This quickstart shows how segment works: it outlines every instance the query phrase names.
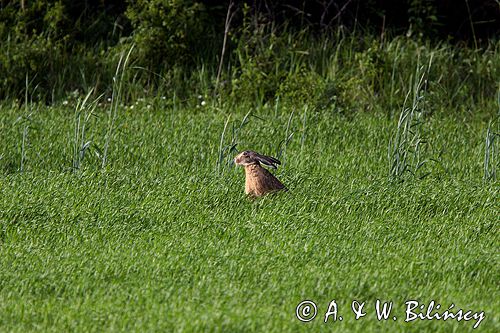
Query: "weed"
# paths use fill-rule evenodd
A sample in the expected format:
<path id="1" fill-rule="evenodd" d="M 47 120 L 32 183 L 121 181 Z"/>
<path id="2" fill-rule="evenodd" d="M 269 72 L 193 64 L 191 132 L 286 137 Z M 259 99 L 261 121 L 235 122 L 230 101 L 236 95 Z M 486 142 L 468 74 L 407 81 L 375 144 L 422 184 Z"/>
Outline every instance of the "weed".
<path id="1" fill-rule="evenodd" d="M 432 55 L 426 68 L 418 65 L 411 88 L 406 95 L 402 110 L 398 122 L 396 132 L 389 143 L 389 153 L 390 171 L 389 173 L 392 178 L 401 180 L 405 176 L 407 172 L 414 176 L 421 178 L 426 177 L 428 173 L 418 174 L 421 169 L 429 160 L 424 157 L 422 146 L 428 143 L 422 135 L 422 127 L 424 123 L 424 114 L 423 101 L 425 94 L 425 79 L 429 72 L 432 64 Z M 412 102 L 411 106 L 406 106 L 411 96 Z"/>
<path id="2" fill-rule="evenodd" d="M 113 78 L 113 88 L 112 92 L 111 101 L 108 114 L 108 128 L 105 136 L 105 140 L 102 157 L 102 168 L 105 168 L 108 160 L 108 150 L 114 133 L 114 129 L 116 118 L 117 118 L 118 110 L 121 105 L 123 90 L 123 85 L 125 80 L 125 76 L 129 59 L 132 52 L 134 48 L 133 44 L 129 49 L 127 53 L 123 52 L 121 53 L 114 77 Z"/>
<path id="3" fill-rule="evenodd" d="M 94 92 L 92 88 L 83 99 L 78 101 L 75 108 L 74 128 L 73 143 L 73 148 L 72 167 L 74 172 L 80 169 L 85 156 L 86 151 L 90 148 L 92 141 L 87 139 L 87 126 L 91 117 L 93 116 L 99 101 L 103 95 L 99 96 L 92 101 L 88 101 Z"/>
<path id="4" fill-rule="evenodd" d="M 496 181 L 497 174 L 498 156 L 498 151 L 497 142 L 500 135 L 500 90 L 499 88 L 498 99 L 498 112 L 495 119 L 489 122 L 486 135 L 485 143 L 484 166 L 484 179 L 487 181 Z"/>

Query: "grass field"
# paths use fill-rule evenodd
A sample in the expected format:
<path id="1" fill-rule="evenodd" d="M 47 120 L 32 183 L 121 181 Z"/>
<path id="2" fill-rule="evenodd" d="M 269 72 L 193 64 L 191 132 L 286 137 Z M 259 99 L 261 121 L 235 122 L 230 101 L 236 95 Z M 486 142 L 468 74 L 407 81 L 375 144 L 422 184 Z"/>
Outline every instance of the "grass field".
<path id="1" fill-rule="evenodd" d="M 475 321 L 416 321 L 405 323 L 405 301 L 414 299 L 426 304 L 435 299 L 446 310 L 451 303 L 464 310 L 484 311 L 485 317 L 476 331 L 495 332 L 499 331 L 498 249 L 499 183 L 483 181 L 484 143 L 488 122 L 485 113 L 463 112 L 429 116 L 419 127 L 427 143 L 420 153 L 423 159 L 432 159 L 421 168 L 422 179 L 408 175 L 398 180 L 389 177 L 388 145 L 397 128 L 398 118 L 375 112 L 349 116 L 292 107 L 203 106 L 175 106 L 160 99 L 138 101 L 134 108 L 120 108 L 109 136 L 107 108 L 97 107 L 88 121 L 83 139 L 76 131 L 75 103 L 49 107 L 32 104 L 30 111 L 3 104 L 0 119 L 0 171 L 0 332 L 54 331 L 317 332 L 358 332 L 381 331 L 429 332 L 472 331 Z M 291 191 L 254 200 L 244 197 L 244 173 L 229 163 L 234 153 L 225 148 L 238 141 L 238 149 L 250 149 L 280 157 L 284 165 L 276 174 Z M 318 318 L 303 324 L 295 317 L 296 306 L 305 299 L 318 303 Z M 377 299 L 394 302 L 394 309 L 388 322 L 376 320 L 374 305 Z M 332 299 L 337 301 L 343 321 L 322 323 L 327 306 Z M 350 308 L 351 300 L 366 301 L 367 316 L 356 321 Z M 101 165 L 107 132 L 110 139 L 106 166 Z M 88 141 L 92 141 L 83 158 L 78 159 L 79 148 Z M 247 113 L 253 109 L 244 126 L 240 126 Z"/>
<path id="2" fill-rule="evenodd" d="M 189 72 L 178 68 L 152 74 L 135 62 L 133 47 L 122 53 L 111 88 L 95 85 L 86 96 L 81 90 L 68 94 L 66 100 L 56 99 L 67 91 L 55 85 L 50 100 L 36 89 L 39 78 L 26 78 L 25 100 L 19 102 L 13 97 L 0 103 L 0 332 L 174 331 L 179 332 L 371 332 L 375 331 L 434 332 L 466 331 L 499 332 L 499 182 L 493 177 L 498 168 L 500 44 L 493 42 L 483 50 L 417 41 L 403 37 L 386 40 L 368 36 L 342 36 L 340 29 L 337 36 L 312 37 L 302 33 L 251 37 L 226 59 L 229 65 L 216 80 L 217 65 L 207 64 Z M 254 200 L 244 196 L 244 172 L 230 163 L 238 150 L 250 149 L 279 158 L 283 164 L 275 173 L 291 191 Z M 440 315 L 451 306 L 484 314 L 484 320 L 417 320 L 406 322 L 405 301 L 441 304 Z M 305 324 L 296 317 L 296 307 L 305 299 L 317 303 L 317 318 Z M 59 72 L 58 82 L 77 87 L 79 74 L 89 87 L 85 76 L 70 66 Z M 374 307 L 377 300 L 395 303 L 387 322 L 377 320 Z M 322 323 L 331 300 L 338 302 L 338 320 Z M 351 301 L 365 302 L 366 316 L 355 321 Z"/>

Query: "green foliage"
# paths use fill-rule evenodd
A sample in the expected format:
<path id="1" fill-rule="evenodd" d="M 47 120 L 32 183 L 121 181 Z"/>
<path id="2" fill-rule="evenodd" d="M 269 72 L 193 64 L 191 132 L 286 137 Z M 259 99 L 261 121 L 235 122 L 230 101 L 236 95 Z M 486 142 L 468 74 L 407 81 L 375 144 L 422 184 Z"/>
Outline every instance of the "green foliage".
<path id="1" fill-rule="evenodd" d="M 273 25 L 262 17 L 253 18 L 249 13 L 249 7 L 245 6 L 243 11 L 244 17 L 241 29 L 232 37 L 236 45 L 235 49 L 237 65 L 236 70 L 232 73 L 231 90 L 231 97 L 237 96 L 245 100 L 252 100 L 267 101 L 274 98 L 280 83 L 286 75 L 283 61 L 281 62 L 276 61 L 282 49 L 284 39 L 279 37 L 274 29 Z"/>
<path id="2" fill-rule="evenodd" d="M 498 142 L 500 138 L 500 87 L 499 85 L 498 98 L 498 111 L 496 115 L 489 122 L 486 134 L 485 143 L 484 168 L 484 179 L 487 181 L 497 181 L 497 170 L 499 169 L 500 163 L 499 143 Z"/>
<path id="3" fill-rule="evenodd" d="M 389 174 L 393 179 L 402 181 L 409 175 L 414 177 L 423 178 L 430 174 L 423 171 L 430 159 L 426 154 L 428 143 L 423 133 L 426 113 L 425 106 L 425 86 L 427 73 L 431 68 L 432 58 L 427 67 L 423 66 L 418 66 L 415 75 L 412 79 L 412 83 L 406 96 L 398 122 L 397 128 L 394 135 L 389 144 L 389 150 L 388 154 L 390 167 Z"/>
<path id="4" fill-rule="evenodd" d="M 0 38 L 3 42 L 4 47 L 0 50 L 0 92 L 0 99 L 7 96 L 1 96 L 10 90 L 17 91 L 22 91 L 23 85 L 23 79 L 27 75 L 32 78 L 39 74 L 49 73 L 52 68 L 58 64 L 58 59 L 64 47 L 64 38 L 58 29 L 63 20 L 63 7 L 60 1 L 35 1 L 29 3 L 25 9 L 15 8 L 12 3 L 0 12 Z"/>
<path id="5" fill-rule="evenodd" d="M 312 105 L 321 92 L 324 80 L 316 73 L 314 68 L 308 60 L 309 54 L 307 47 L 303 42 L 307 40 L 312 43 L 311 35 L 307 30 L 297 33 L 288 30 L 286 26 L 278 28 L 263 15 L 253 16 L 249 14 L 250 8 L 244 5 L 243 12 L 243 22 L 241 26 L 233 35 L 234 52 L 231 61 L 237 63 L 231 74 L 231 88 L 230 97 L 251 101 L 257 100 L 261 103 L 272 101 L 278 97 L 292 104 L 297 101 L 309 101 Z"/>
<path id="6" fill-rule="evenodd" d="M 126 14 L 134 29 L 133 41 L 137 46 L 139 52 L 137 56 L 141 63 L 156 70 L 158 66 L 188 63 L 192 64 L 199 53 L 203 41 L 213 37 L 207 29 L 209 17 L 202 2 L 193 0 L 140 0 L 138 1 L 130 1 Z"/>
<path id="7" fill-rule="evenodd" d="M 323 92 L 320 104 L 323 108 L 327 104 L 325 98 L 335 105 L 335 111 L 346 114 L 363 110 L 368 111 L 373 110 L 373 100 L 379 90 L 387 89 L 379 86 L 381 79 L 385 73 L 385 69 L 381 63 L 379 53 L 382 53 L 381 45 L 373 40 L 370 47 L 352 53 L 341 55 L 346 58 L 339 59 L 339 61 L 344 69 L 338 71 L 335 76 L 329 79 Z"/>
<path id="8" fill-rule="evenodd" d="M 68 31 L 63 31 L 63 26 L 69 25 L 70 19 L 65 14 L 65 6 L 64 1 L 58 0 L 45 1 L 39 0 L 26 2 L 24 8 L 18 8 L 19 3 L 10 2 L 0 13 L 0 32 L 2 37 L 9 33 L 13 39 L 18 40 L 28 39 L 33 36 L 42 35 L 49 40 L 60 39 L 64 38 Z"/>
<path id="9" fill-rule="evenodd" d="M 147 0 L 124 2 L 83 2 L 64 0 L 14 2 L 1 3 L 0 20 L 0 98 L 23 98 L 25 76 L 34 79 L 32 97 L 37 100 L 56 101 L 77 90 L 83 93 L 93 88 L 96 94 L 112 92 L 115 63 L 122 52 L 136 44 L 131 60 L 135 72 L 126 97 L 160 93 L 187 101 L 200 94 L 212 95 L 220 52 L 225 8 L 194 0 Z M 235 17 L 229 28 L 230 41 L 227 48 L 218 95 L 222 98 L 262 104 L 280 97 L 283 103 L 303 100 L 320 109 L 332 109 L 344 113 L 373 109 L 373 98 L 390 102 L 388 113 L 394 114 L 402 101 L 401 87 L 408 81 L 415 64 L 415 55 L 425 57 L 434 51 L 436 64 L 447 76 L 429 73 L 429 102 L 442 98 L 439 89 L 453 92 L 447 109 L 465 109 L 477 98 L 484 104 L 492 97 L 500 71 L 497 57 L 500 43 L 493 41 L 480 50 L 445 44 L 432 44 L 422 38 L 399 37 L 392 40 L 368 34 L 346 34 L 343 28 L 325 31 L 321 34 L 305 28 L 298 31 L 287 21 L 279 25 L 262 12 L 241 3 L 235 10 Z M 409 13 L 414 31 L 433 26 L 435 5 L 425 0 L 410 2 Z"/>
<path id="10" fill-rule="evenodd" d="M 428 36 L 432 36 L 436 34 L 438 26 L 439 26 L 438 22 L 437 5 L 434 0 L 411 0 L 409 3 L 408 12 L 410 28 L 408 32 L 410 35 L 414 33 L 418 35 L 421 39 L 424 35 Z"/>
<path id="11" fill-rule="evenodd" d="M 307 325 L 294 320 L 294 307 L 303 299 L 314 299 L 323 308 L 334 298 L 347 310 L 353 298 L 373 303 L 378 297 L 399 304 L 411 298 L 487 312 L 480 331 L 497 332 L 497 317 L 498 264 L 491 260 L 498 252 L 498 121 L 490 116 L 497 111 L 500 45 L 497 41 L 480 50 L 401 37 L 389 40 L 367 35 L 322 35 L 277 28 L 264 18 L 246 16 L 242 30 L 235 30 L 223 75 L 225 83 L 218 96 L 211 95 L 217 61 L 195 62 L 200 51 L 193 42 L 205 33 L 188 26 L 207 15 L 204 7 L 193 1 L 155 1 L 131 3 L 129 14 L 137 34 L 120 42 L 74 42 L 68 23 L 68 2 L 29 2 L 24 14 L 13 5 L 2 8 L 0 63 L 0 97 L 24 95 L 23 108 L 18 101 L 0 102 L 0 332 L 77 331 L 293 332 L 378 331 L 382 324 L 372 315 L 359 322 L 346 315 L 343 322 L 324 324 L 320 318 Z M 290 192 L 253 201 L 245 199 L 243 172 L 229 164 L 237 149 L 252 149 L 282 158 L 283 167 L 276 172 Z M 389 323 L 394 331 L 460 331 L 471 328 L 471 322 L 435 321 L 404 323 L 400 307 L 397 321 Z M 387 145 L 391 143 L 390 163 L 395 179 L 413 173 L 404 183 L 387 181 Z M 48 95 L 66 96 L 66 100 L 48 105 L 33 102 Z M 39 20 L 34 23 L 23 16 L 35 13 Z M 437 152 L 440 163 L 426 163 Z M 402 106 L 401 120 L 397 125 L 394 116 Z M 419 64 L 429 64 L 424 77 Z M 150 35 L 162 38 L 148 45 Z"/>
<path id="12" fill-rule="evenodd" d="M 286 106 L 299 105 L 304 104 L 313 106 L 317 104 L 320 97 L 325 88 L 325 79 L 315 72 L 301 67 L 297 72 L 290 72 L 279 85 L 276 94 Z"/>
<path id="13" fill-rule="evenodd" d="M 473 322 L 450 320 L 404 322 L 404 301 L 414 297 L 423 302 L 433 301 L 463 309 L 484 310 L 487 316 L 477 330 L 496 333 L 498 324 L 493 315 L 498 307 L 498 265 L 493 259 L 498 251 L 498 182 L 484 183 L 482 163 L 486 122 L 478 115 L 462 115 L 467 121 L 458 121 L 452 116 L 428 118 L 429 140 L 444 150 L 442 158 L 450 173 L 434 172 L 423 181 L 387 182 L 385 152 L 396 122 L 378 113 L 356 113 L 351 120 L 329 113 L 310 113 L 305 127 L 300 104 L 288 129 L 296 133 L 287 146 L 285 171 L 278 169 L 278 175 L 290 192 L 253 201 L 244 198 L 244 171 L 229 166 L 220 178 L 213 174 L 223 127 L 231 112 L 225 141 L 230 140 L 231 122 L 235 122 L 240 149 L 249 148 L 274 155 L 288 128 L 290 108 L 280 108 L 276 115 L 272 106 L 253 107 L 255 116 L 241 128 L 249 109 L 245 104 L 229 103 L 206 109 L 176 106 L 160 98 L 125 104 L 117 115 L 113 148 L 109 153 L 109 168 L 103 170 L 91 144 L 77 174 L 69 171 L 73 164 L 76 101 L 57 106 L 41 106 L 32 117 L 25 173 L 18 173 L 19 159 L 16 149 L 20 143 L 23 124 L 12 125 L 23 110 L 4 104 L 0 109 L 0 290 L 0 332 L 56 331 L 61 332 L 155 332 L 376 332 L 382 330 L 422 332 L 472 331 Z M 295 319 L 295 308 L 302 299 L 313 299 L 323 313 L 331 300 L 336 298 L 345 320 L 324 324 L 321 317 L 306 325 Z M 394 301 L 396 322 L 379 323 L 373 312 L 357 322 L 349 312 L 352 299 L 374 304 L 377 298 Z M 85 127 L 85 140 L 102 147 L 108 123 L 105 115 L 109 105 L 97 106 Z M 12 170 L 8 164 L 12 158 L 16 164 Z"/>
<path id="14" fill-rule="evenodd" d="M 120 29 L 115 27 L 120 15 L 119 10 L 105 7 L 104 2 L 99 4 L 66 0 L 54 0 L 46 1 L 39 0 L 35 1 L 9 1 L 0 11 L 0 40 L 3 46 L 0 50 L 0 99 L 21 97 L 24 93 L 24 77 L 36 78 L 37 91 L 32 96 L 38 100 L 50 101 L 76 89 L 87 90 L 90 79 L 93 85 L 100 81 L 107 85 L 111 79 L 107 68 L 108 62 L 107 47 L 116 43 L 120 35 Z"/>

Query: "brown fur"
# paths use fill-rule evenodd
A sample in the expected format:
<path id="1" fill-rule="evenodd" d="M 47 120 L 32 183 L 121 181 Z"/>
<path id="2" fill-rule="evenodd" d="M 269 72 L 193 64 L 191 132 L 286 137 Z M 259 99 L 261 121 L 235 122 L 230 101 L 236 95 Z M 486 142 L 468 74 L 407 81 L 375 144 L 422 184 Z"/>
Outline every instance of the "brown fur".
<path id="1" fill-rule="evenodd" d="M 274 158 L 256 153 L 252 151 L 245 151 L 235 157 L 235 163 L 238 165 L 244 166 L 246 179 L 245 182 L 245 194 L 257 197 L 270 193 L 282 190 L 287 190 L 285 186 L 273 175 L 267 170 L 261 166 L 261 162 L 272 167 L 276 168 L 276 164 L 281 164 L 278 160 Z"/>

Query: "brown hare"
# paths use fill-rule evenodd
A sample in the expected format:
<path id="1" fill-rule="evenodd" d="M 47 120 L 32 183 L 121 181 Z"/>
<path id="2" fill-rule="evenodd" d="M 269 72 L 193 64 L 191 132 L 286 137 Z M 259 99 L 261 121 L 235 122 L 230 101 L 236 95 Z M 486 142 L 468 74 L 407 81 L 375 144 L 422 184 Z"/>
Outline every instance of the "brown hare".
<path id="1" fill-rule="evenodd" d="M 286 187 L 272 174 L 260 165 L 263 164 L 276 169 L 281 162 L 275 158 L 259 154 L 253 151 L 243 151 L 234 158 L 235 165 L 242 165 L 245 169 L 245 193 L 250 196 L 259 197 L 269 193 L 282 190 L 287 191 Z"/>

